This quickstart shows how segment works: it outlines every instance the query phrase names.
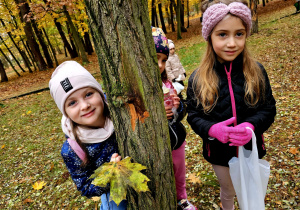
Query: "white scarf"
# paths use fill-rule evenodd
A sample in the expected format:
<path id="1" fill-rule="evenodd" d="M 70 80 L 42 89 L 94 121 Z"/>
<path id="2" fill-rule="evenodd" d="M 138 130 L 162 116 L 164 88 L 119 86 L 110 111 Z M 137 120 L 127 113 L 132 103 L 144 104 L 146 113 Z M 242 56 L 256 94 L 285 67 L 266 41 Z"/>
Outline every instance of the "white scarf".
<path id="1" fill-rule="evenodd" d="M 107 116 L 106 119 L 104 127 L 95 129 L 86 127 L 84 126 L 78 126 L 78 135 L 81 142 L 85 143 L 89 143 L 89 144 L 102 142 L 106 140 L 112 135 L 114 131 L 114 127 L 112 122 Z M 75 140 L 74 133 L 73 135 L 71 124 L 71 120 L 63 115 L 61 122 L 62 129 L 65 134 L 70 138 L 74 140 Z"/>

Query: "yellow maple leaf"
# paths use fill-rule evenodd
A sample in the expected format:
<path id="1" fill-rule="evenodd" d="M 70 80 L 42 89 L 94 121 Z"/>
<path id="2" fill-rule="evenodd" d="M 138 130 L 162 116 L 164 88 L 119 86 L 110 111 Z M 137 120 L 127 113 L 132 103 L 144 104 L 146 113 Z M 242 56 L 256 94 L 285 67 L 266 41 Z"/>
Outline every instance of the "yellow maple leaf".
<path id="1" fill-rule="evenodd" d="M 91 198 L 92 200 L 96 202 L 100 200 L 100 197 L 95 196 Z"/>
<path id="2" fill-rule="evenodd" d="M 31 113 L 33 111 L 27 111 L 27 115 Z"/>
<path id="3" fill-rule="evenodd" d="M 2 144 L 1 149 L 4 149 L 5 147 L 5 145 L 3 145 Z"/>
<path id="4" fill-rule="evenodd" d="M 46 182 L 42 181 L 38 181 L 34 183 L 35 184 L 31 186 L 36 190 L 39 190 L 43 188 L 46 184 Z"/>

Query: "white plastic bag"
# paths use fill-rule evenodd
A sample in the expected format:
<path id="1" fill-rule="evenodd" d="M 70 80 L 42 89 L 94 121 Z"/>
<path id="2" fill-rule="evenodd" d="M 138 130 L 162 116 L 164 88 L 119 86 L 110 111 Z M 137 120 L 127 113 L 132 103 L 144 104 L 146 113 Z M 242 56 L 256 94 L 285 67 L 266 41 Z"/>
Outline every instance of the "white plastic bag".
<path id="1" fill-rule="evenodd" d="M 184 86 L 178 82 L 173 82 L 172 84 L 177 92 L 177 94 L 181 94 L 180 93 L 184 88 Z"/>
<path id="2" fill-rule="evenodd" d="M 252 132 L 252 151 L 246 149 L 242 146 L 239 147 L 239 157 L 233 157 L 229 162 L 229 166 L 230 174 L 232 181 L 237 197 L 240 209 L 243 210 L 265 210 L 265 205 L 264 200 L 267 188 L 270 171 L 270 166 L 268 162 L 264 160 L 258 158 L 258 153 L 256 143 L 256 137 L 252 129 L 247 127 L 248 130 L 249 128 Z"/>

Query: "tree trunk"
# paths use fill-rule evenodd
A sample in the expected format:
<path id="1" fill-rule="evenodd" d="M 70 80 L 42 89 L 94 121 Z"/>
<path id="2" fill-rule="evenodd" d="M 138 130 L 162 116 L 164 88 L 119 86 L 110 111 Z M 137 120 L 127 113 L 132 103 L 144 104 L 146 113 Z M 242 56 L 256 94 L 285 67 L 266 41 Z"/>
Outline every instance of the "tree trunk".
<path id="1" fill-rule="evenodd" d="M 2 62 L 0 58 L 0 68 L 1 82 L 7 82 L 8 80 L 7 74 L 6 74 L 3 63 Z"/>
<path id="2" fill-rule="evenodd" d="M 187 32 L 187 30 L 184 26 L 184 0 L 181 0 L 180 14 L 181 26 L 181 32 Z"/>
<path id="3" fill-rule="evenodd" d="M 35 70 L 36 71 L 37 71 L 36 62 L 35 64 L 36 60 L 35 62 L 34 57 L 32 53 L 29 49 L 28 43 L 26 41 L 25 43 L 23 39 L 21 39 L 24 47 L 25 48 L 29 58 L 30 58 Z"/>
<path id="4" fill-rule="evenodd" d="M 181 11 L 181 1 L 179 0 L 177 0 L 176 14 L 177 24 L 177 40 L 182 39 L 181 34 L 181 20 L 180 16 L 181 12 L 180 9 Z"/>
<path id="5" fill-rule="evenodd" d="M 262 0 L 263 6 L 264 8 L 266 4 L 265 1 L 265 0 Z"/>
<path id="6" fill-rule="evenodd" d="M 188 18 L 187 28 L 189 28 L 189 0 L 187 0 L 187 20 Z"/>
<path id="7" fill-rule="evenodd" d="M 164 19 L 162 11 L 162 6 L 160 2 L 158 5 L 160 20 L 161 20 L 161 24 L 162 26 L 161 27 L 165 34 L 166 33 L 167 33 L 166 27 L 165 26 Z"/>
<path id="8" fill-rule="evenodd" d="M 24 29 L 30 49 L 34 56 L 34 58 L 37 63 L 39 70 L 42 71 L 47 69 L 47 66 L 39 49 L 39 46 L 36 41 L 34 35 L 30 22 L 26 21 L 25 21 L 23 17 L 28 14 L 30 9 L 28 3 L 24 0 L 14 0 L 18 6 L 20 10 L 20 16 L 21 20 L 24 24 Z"/>
<path id="9" fill-rule="evenodd" d="M 64 33 L 62 28 L 61 23 L 58 22 L 56 18 L 55 17 L 54 22 L 57 28 L 62 40 L 64 44 L 64 46 L 68 51 L 70 55 L 71 59 L 72 58 L 78 57 L 78 53 L 77 53 L 76 49 L 72 49 L 72 48 L 67 39 Z"/>
<path id="10" fill-rule="evenodd" d="M 93 51 L 94 53 L 93 47 L 91 42 L 90 37 L 88 32 L 85 32 L 84 35 L 85 44 L 87 53 L 89 54 L 87 55 L 92 55 Z"/>
<path id="11" fill-rule="evenodd" d="M 152 26 L 156 27 L 159 25 L 156 25 L 156 18 L 157 14 L 156 13 L 156 9 L 155 0 L 152 0 L 152 4 L 150 5 L 152 5 L 151 10 L 151 20 Z"/>
<path id="12" fill-rule="evenodd" d="M 15 56 L 14 54 L 6 44 L 1 36 L 0 35 L 0 39 L 4 45 L 11 55 L 19 67 L 24 73 L 25 71 L 21 65 L 18 60 Z"/>
<path id="13" fill-rule="evenodd" d="M 258 33 L 258 15 L 257 10 L 258 0 L 251 0 L 250 3 L 251 12 L 252 18 L 252 28 L 251 33 Z"/>
<path id="14" fill-rule="evenodd" d="M 116 133 L 120 152 L 122 157 L 131 156 L 135 162 L 145 165 L 147 168 L 144 172 L 151 181 L 147 183 L 151 192 L 141 193 L 136 193 L 130 189 L 127 196 L 128 200 L 128 209 L 159 210 L 176 209 L 176 191 L 175 187 L 171 152 L 168 127 L 163 102 L 162 84 L 156 58 L 156 53 L 152 36 L 146 0 L 125 0 L 121 1 L 111 0 L 85 0 L 89 18 L 92 35 L 106 92 L 112 119 Z"/>
<path id="15" fill-rule="evenodd" d="M 22 75 L 19 74 L 10 60 L 5 54 L 0 47 L 0 51 L 1 53 L 5 58 L 12 68 L 16 74 L 20 77 Z"/>
<path id="16" fill-rule="evenodd" d="M 24 62 L 30 73 L 32 73 L 32 71 L 30 67 L 30 63 L 29 65 L 28 60 L 25 56 L 27 56 L 22 52 L 20 48 L 16 43 L 13 38 L 10 31 L 7 31 L 7 33 L 11 40 L 14 45 L 20 54 Z M 1 18 L 0 20 L 4 28 L 6 27 L 4 22 Z"/>
<path id="17" fill-rule="evenodd" d="M 55 50 L 52 45 L 46 32 L 44 28 L 42 28 L 42 30 L 45 36 L 51 50 L 53 55 L 53 57 L 55 61 L 56 67 L 59 65 L 57 59 Z"/>
<path id="18" fill-rule="evenodd" d="M 81 58 L 83 63 L 89 63 L 84 47 L 84 46 L 81 40 L 79 34 L 74 25 L 68 11 L 67 10 L 65 5 L 64 4 L 63 9 L 64 13 L 67 19 L 69 27 L 75 42 L 77 46 L 80 53 Z"/>
<path id="19" fill-rule="evenodd" d="M 172 32 L 175 32 L 174 17 L 173 9 L 173 5 L 174 1 L 173 3 L 174 0 L 171 0 L 170 3 L 170 14 L 171 20 Z"/>
<path id="20" fill-rule="evenodd" d="M 44 40 L 42 32 L 37 26 L 36 22 L 33 19 L 31 22 L 37 38 L 39 42 L 44 53 L 45 59 L 46 57 L 47 64 L 49 68 L 53 68 L 53 62 L 52 60 L 46 44 Z"/>

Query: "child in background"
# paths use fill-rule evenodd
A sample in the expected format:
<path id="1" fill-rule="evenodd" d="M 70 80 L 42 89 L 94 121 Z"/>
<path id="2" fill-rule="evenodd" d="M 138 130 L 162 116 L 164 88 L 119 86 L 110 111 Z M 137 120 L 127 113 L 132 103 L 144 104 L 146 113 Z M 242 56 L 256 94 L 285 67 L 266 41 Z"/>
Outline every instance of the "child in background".
<path id="1" fill-rule="evenodd" d="M 68 138 L 64 143 L 61 150 L 61 154 L 68 170 L 79 191 L 85 196 L 89 198 L 95 196 L 101 196 L 101 210 L 108 209 L 115 209 L 122 210 L 126 209 L 127 203 L 123 201 L 117 206 L 115 202 L 110 200 L 109 187 L 104 188 L 93 185 L 90 177 L 99 166 L 106 162 L 113 161 L 117 162 L 121 160 L 121 156 L 118 155 L 118 149 L 113 124 L 110 118 L 109 110 L 101 86 L 88 71 L 75 61 L 66 61 L 57 67 L 53 73 L 49 84 L 50 92 L 57 106 L 63 115 L 61 120 L 62 130 Z"/>
<path id="2" fill-rule="evenodd" d="M 203 154 L 205 159 L 211 163 L 220 184 L 220 197 L 223 210 L 233 210 L 235 191 L 230 176 L 228 162 L 232 157 L 237 156 L 237 146 L 243 146 L 250 151 L 253 148 L 251 143 L 252 133 L 246 127 L 252 128 L 256 135 L 259 158 L 262 158 L 266 153 L 263 137 L 263 133 L 270 127 L 274 120 L 276 113 L 275 101 L 267 74 L 263 66 L 251 57 L 246 47 L 246 37 L 250 35 L 251 25 L 251 12 L 247 5 L 247 0 L 234 1 L 230 0 L 205 0 L 202 4 L 203 17 L 202 28 L 202 34 L 207 43 L 207 49 L 199 68 L 193 72 L 188 82 L 187 97 L 187 109 L 188 115 L 187 120 L 193 130 L 203 139 Z"/>
<path id="3" fill-rule="evenodd" d="M 186 132 L 184 127 L 180 121 L 182 120 L 185 115 L 185 106 L 177 95 L 176 91 L 172 85 L 172 81 L 168 80 L 165 68 L 169 53 L 168 41 L 162 29 L 158 28 L 152 27 L 152 34 L 154 41 L 157 54 L 158 63 L 160 71 L 163 84 L 162 83 L 165 97 L 165 103 L 164 103 L 168 121 L 169 121 L 169 130 L 171 143 L 173 163 L 173 167 L 175 178 L 177 196 L 178 204 L 178 210 L 182 209 L 187 210 L 193 210 L 197 209 L 187 200 L 186 185 L 185 174 L 186 170 L 185 165 L 185 149 L 186 141 L 185 143 Z M 171 102 L 167 99 L 172 99 Z"/>
<path id="4" fill-rule="evenodd" d="M 184 86 L 183 80 L 184 81 L 186 77 L 186 73 L 184 68 L 181 63 L 178 56 L 175 52 L 175 45 L 172 40 L 169 39 L 168 41 L 170 54 L 166 63 L 166 67 L 165 67 L 167 74 L 169 80 L 173 82 L 178 82 Z"/>

